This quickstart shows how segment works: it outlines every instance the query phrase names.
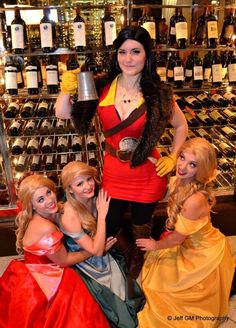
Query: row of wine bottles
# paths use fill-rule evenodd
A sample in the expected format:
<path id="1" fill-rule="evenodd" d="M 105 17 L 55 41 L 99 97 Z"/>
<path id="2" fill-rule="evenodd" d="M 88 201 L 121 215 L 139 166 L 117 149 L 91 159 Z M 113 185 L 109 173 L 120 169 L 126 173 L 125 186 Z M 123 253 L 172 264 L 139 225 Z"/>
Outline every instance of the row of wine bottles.
<path id="1" fill-rule="evenodd" d="M 3 23 L 4 17 L 4 11 L 1 14 L 3 41 L 6 49 L 11 51 L 16 54 L 21 54 L 29 48 L 32 52 L 32 48 L 36 48 L 36 45 L 33 46 L 29 44 L 28 39 L 26 22 L 22 19 L 20 9 L 15 6 L 15 17 L 11 23 L 10 30 L 6 27 L 6 22 Z M 57 27 L 55 22 L 50 18 L 50 8 L 43 8 L 43 16 L 39 23 L 38 21 L 39 27 L 40 45 L 37 46 L 45 53 L 53 52 L 58 48 Z M 107 48 L 112 47 L 113 42 L 116 37 L 116 23 L 111 11 L 111 5 L 106 5 L 104 15 L 101 20 L 103 46 Z M 80 9 L 79 6 L 76 10 L 76 16 L 72 23 L 74 49 L 78 52 L 86 50 L 86 31 L 85 20 L 80 14 Z M 66 22 L 66 26 L 68 29 L 68 22 Z"/>
<path id="2" fill-rule="evenodd" d="M 222 85 L 222 82 L 227 81 L 231 85 L 236 85 L 236 52 L 221 52 L 220 54 L 216 51 L 210 51 L 205 55 L 203 59 L 199 56 L 198 52 L 191 52 L 184 63 L 178 51 L 167 54 L 164 52 L 157 53 L 157 72 L 159 75 L 162 82 L 173 83 L 174 86 L 181 89 L 186 82 L 196 88 L 200 88 L 204 82 L 211 82 L 213 87 L 218 87 Z"/>

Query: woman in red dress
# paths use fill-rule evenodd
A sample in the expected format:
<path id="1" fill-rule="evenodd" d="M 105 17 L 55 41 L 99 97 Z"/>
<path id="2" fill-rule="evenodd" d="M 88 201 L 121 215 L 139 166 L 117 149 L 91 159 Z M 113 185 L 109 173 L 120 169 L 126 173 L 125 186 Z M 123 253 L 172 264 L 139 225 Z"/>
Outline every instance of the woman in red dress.
<path id="1" fill-rule="evenodd" d="M 21 183 L 18 194 L 19 198 L 22 203 L 22 209 L 16 219 L 18 228 L 16 232 L 17 236 L 16 246 L 19 253 L 24 252 L 24 259 L 12 261 L 0 279 L 0 328 L 13 328 L 17 327 L 32 328 L 77 328 L 108 328 L 109 324 L 99 306 L 93 298 L 78 274 L 73 270 L 67 267 L 85 259 L 89 256 L 86 252 L 78 252 L 68 253 L 62 242 L 63 235 L 56 225 L 58 209 L 54 183 L 50 180 L 41 175 L 33 175 L 24 179 Z"/>

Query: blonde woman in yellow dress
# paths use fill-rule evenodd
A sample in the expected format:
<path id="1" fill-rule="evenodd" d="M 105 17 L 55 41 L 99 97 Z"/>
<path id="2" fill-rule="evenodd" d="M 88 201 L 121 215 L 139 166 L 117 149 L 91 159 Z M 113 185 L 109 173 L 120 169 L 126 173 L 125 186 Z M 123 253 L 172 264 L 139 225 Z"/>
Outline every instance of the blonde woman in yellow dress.
<path id="1" fill-rule="evenodd" d="M 235 268 L 235 264 L 225 237 L 220 231 L 212 226 L 210 216 L 212 207 L 215 203 L 215 198 L 212 190 L 211 181 L 215 178 L 217 170 L 217 162 L 214 148 L 205 138 L 194 138 L 188 141 L 180 148 L 176 169 L 176 176 L 170 180 L 170 193 L 168 203 L 168 218 L 165 225 L 170 232 L 164 239 L 156 241 L 152 239 L 137 239 L 136 243 L 142 250 L 147 251 L 145 261 L 141 275 L 141 282 L 147 301 L 145 307 L 138 315 L 140 328 L 190 327 L 218 327 L 223 320 L 227 320 L 228 304 L 232 280 Z"/>

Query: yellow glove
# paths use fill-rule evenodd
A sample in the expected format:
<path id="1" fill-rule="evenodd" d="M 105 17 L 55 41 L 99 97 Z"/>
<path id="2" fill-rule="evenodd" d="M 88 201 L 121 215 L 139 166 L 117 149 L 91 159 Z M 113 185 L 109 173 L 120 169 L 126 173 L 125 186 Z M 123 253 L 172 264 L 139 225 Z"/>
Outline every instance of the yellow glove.
<path id="1" fill-rule="evenodd" d="M 61 87 L 61 91 L 66 94 L 72 94 L 72 95 L 76 93 L 77 89 L 77 74 L 81 72 L 80 68 L 78 68 L 76 69 L 67 71 L 63 73 L 62 78 Z"/>
<path id="2" fill-rule="evenodd" d="M 156 171 L 158 176 L 162 177 L 172 171 L 175 167 L 177 158 L 176 154 L 171 153 L 170 155 L 162 157 L 157 161 L 156 166 Z"/>

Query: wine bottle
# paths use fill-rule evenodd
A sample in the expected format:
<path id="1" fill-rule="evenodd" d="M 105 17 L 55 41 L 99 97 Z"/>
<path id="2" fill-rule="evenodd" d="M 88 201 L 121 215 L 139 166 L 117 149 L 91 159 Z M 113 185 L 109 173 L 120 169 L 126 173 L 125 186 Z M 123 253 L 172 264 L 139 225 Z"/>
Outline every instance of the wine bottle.
<path id="1" fill-rule="evenodd" d="M 202 128 L 197 129 L 196 131 L 200 138 L 201 137 L 206 139 L 210 142 L 212 142 L 212 137 Z"/>
<path id="2" fill-rule="evenodd" d="M 172 144 L 172 141 L 170 137 L 166 131 L 165 131 L 163 135 L 161 137 L 159 143 L 162 145 L 167 146 Z"/>
<path id="3" fill-rule="evenodd" d="M 55 156 L 53 155 L 48 155 L 44 157 L 44 166 L 46 171 L 56 170 L 56 163 Z"/>
<path id="4" fill-rule="evenodd" d="M 87 149 L 90 150 L 96 150 L 97 148 L 97 144 L 96 140 L 95 135 L 91 134 L 89 134 L 86 139 Z"/>
<path id="5" fill-rule="evenodd" d="M 235 155 L 235 151 L 227 142 L 223 141 L 218 141 L 214 140 L 215 144 L 216 143 L 218 147 L 223 153 L 226 157 L 233 157 Z"/>
<path id="6" fill-rule="evenodd" d="M 59 118 L 56 122 L 55 131 L 56 134 L 62 134 L 66 133 L 66 120 L 60 119 Z"/>
<path id="7" fill-rule="evenodd" d="M 165 55 L 163 52 L 162 52 L 157 55 L 157 67 L 156 71 L 159 76 L 161 81 L 164 82 L 166 82 L 167 67 L 167 63 Z"/>
<path id="8" fill-rule="evenodd" d="M 98 71 L 98 64 L 95 57 L 92 53 L 88 54 L 87 55 L 85 61 L 85 68 L 87 71 L 91 71 L 96 72 Z"/>
<path id="9" fill-rule="evenodd" d="M 172 52 L 168 59 L 167 70 L 167 79 L 168 83 L 170 83 L 174 82 L 174 71 L 175 61 L 176 55 L 174 51 L 173 54 Z"/>
<path id="10" fill-rule="evenodd" d="M 9 93 L 11 95 L 16 95 L 18 94 L 17 77 L 17 68 L 12 58 L 7 56 L 6 58 L 5 69 L 5 86 L 7 93 Z"/>
<path id="11" fill-rule="evenodd" d="M 101 138 L 99 138 L 100 140 L 101 149 L 105 150 L 105 138 L 102 132 L 99 137 Z"/>
<path id="12" fill-rule="evenodd" d="M 223 135 L 227 137 L 226 138 L 230 141 L 235 141 L 236 139 L 236 132 L 233 128 L 228 126 L 221 127 L 221 130 L 220 130 Z"/>
<path id="13" fill-rule="evenodd" d="M 41 101 L 38 106 L 37 112 L 37 116 L 40 117 L 47 117 L 49 113 L 49 104 L 45 101 Z"/>
<path id="14" fill-rule="evenodd" d="M 36 154 L 38 152 L 39 148 L 39 143 L 37 139 L 35 138 L 31 139 L 30 139 L 26 147 L 26 153 L 29 154 Z"/>
<path id="15" fill-rule="evenodd" d="M 59 137 L 57 143 L 56 151 L 60 153 L 68 151 L 68 142 L 67 138 L 63 136 L 64 137 Z"/>
<path id="16" fill-rule="evenodd" d="M 39 93 L 38 78 L 38 69 L 37 64 L 34 58 L 35 57 L 29 57 L 25 68 L 26 72 L 26 81 L 28 93 L 30 95 L 38 94 Z"/>
<path id="17" fill-rule="evenodd" d="M 41 166 L 41 162 L 40 159 L 41 159 L 40 155 L 36 155 L 32 156 L 32 157 L 30 165 L 30 171 L 34 172 L 35 171 L 39 171 Z"/>
<path id="18" fill-rule="evenodd" d="M 25 144 L 23 139 L 19 138 L 17 138 L 13 143 L 11 149 L 11 153 L 14 155 L 19 155 L 23 153 Z"/>
<path id="19" fill-rule="evenodd" d="M 76 152 L 77 151 L 82 151 L 82 137 L 80 136 L 73 136 L 72 139 L 72 150 Z"/>
<path id="20" fill-rule="evenodd" d="M 204 56 L 203 65 L 204 74 L 203 78 L 205 82 L 206 80 L 206 82 L 210 81 L 211 76 L 212 72 L 212 61 L 213 57 L 211 51 L 210 51 Z"/>
<path id="21" fill-rule="evenodd" d="M 188 30 L 186 18 L 183 16 L 182 12 L 182 8 L 180 8 L 179 11 L 179 13 L 176 19 L 175 27 L 176 31 L 176 41 L 179 49 L 185 49 L 187 44 L 188 34 Z"/>
<path id="22" fill-rule="evenodd" d="M 198 127 L 200 124 L 198 120 L 197 121 L 196 117 L 191 114 L 192 113 L 186 112 L 185 115 L 185 117 L 187 121 L 189 126 L 192 127 Z"/>
<path id="23" fill-rule="evenodd" d="M 229 122 L 229 123 L 236 124 L 236 113 L 235 113 L 229 109 L 225 109 L 224 111 L 223 109 L 223 113 Z"/>
<path id="24" fill-rule="evenodd" d="M 196 138 L 196 134 L 191 130 L 189 128 L 188 133 L 188 139 L 195 138 Z"/>
<path id="25" fill-rule="evenodd" d="M 212 93 L 211 98 L 216 106 L 219 107 L 227 107 L 229 103 L 228 102 L 228 101 L 219 94 L 213 94 Z"/>
<path id="26" fill-rule="evenodd" d="M 5 117 L 8 118 L 14 118 L 18 115 L 19 111 L 19 104 L 16 102 L 11 102 L 8 106 L 4 114 Z"/>
<path id="27" fill-rule="evenodd" d="M 214 123 L 206 113 L 202 112 L 196 114 L 197 118 L 199 118 L 204 126 L 213 126 L 214 124 Z"/>
<path id="28" fill-rule="evenodd" d="M 36 134 L 36 130 L 37 122 L 34 120 L 29 120 L 26 124 L 25 128 L 24 129 L 24 135 L 31 135 Z"/>
<path id="29" fill-rule="evenodd" d="M 175 8 L 175 13 L 170 19 L 169 29 L 169 33 L 168 44 L 171 46 L 175 46 L 176 44 L 176 22 L 178 15 L 178 8 Z"/>
<path id="30" fill-rule="evenodd" d="M 64 166 L 68 163 L 68 154 L 61 154 L 58 156 L 59 162 L 58 160 L 59 168 L 62 170 Z"/>
<path id="31" fill-rule="evenodd" d="M 198 56 L 198 52 L 196 52 L 194 53 L 193 62 L 193 87 L 196 88 L 200 88 L 202 87 L 203 77 L 203 67 L 201 58 Z"/>
<path id="32" fill-rule="evenodd" d="M 227 122 L 226 118 L 220 114 L 218 110 L 214 110 L 210 112 L 209 113 L 209 117 L 216 123 L 214 124 L 223 125 L 227 123 Z"/>
<path id="33" fill-rule="evenodd" d="M 184 109 L 186 105 L 186 103 L 183 97 L 179 97 L 179 96 L 175 94 L 174 97 L 176 102 L 180 108 L 181 110 L 185 110 Z"/>
<path id="34" fill-rule="evenodd" d="M 1 34 L 0 43 L 0 53 L 6 52 L 5 51 L 10 49 L 10 44 L 9 39 L 10 39 L 7 27 L 6 21 L 5 10 L 4 12 L 3 8 L 0 8 L 0 36 Z M 2 5 L 0 6 L 2 7 Z"/>
<path id="35" fill-rule="evenodd" d="M 58 65 L 58 61 L 56 57 L 54 56 L 49 56 L 47 60 L 46 71 L 46 77 L 47 89 L 49 94 L 54 94 L 58 93 L 59 76 Z"/>
<path id="36" fill-rule="evenodd" d="M 230 54 L 228 61 L 228 75 L 229 85 L 236 85 L 236 53 L 234 52 Z"/>
<path id="37" fill-rule="evenodd" d="M 24 172 L 27 168 L 28 161 L 28 157 L 26 155 L 22 155 L 20 156 L 19 157 L 19 158 L 15 167 L 16 171 L 20 172 Z"/>
<path id="38" fill-rule="evenodd" d="M 208 108 L 212 106 L 213 105 L 213 101 L 206 95 L 208 94 L 202 93 L 197 95 L 196 94 L 196 98 L 202 103 L 204 107 Z"/>
<path id="39" fill-rule="evenodd" d="M 185 65 L 185 82 L 187 82 L 188 83 L 192 81 L 193 75 L 193 64 L 194 66 L 193 59 L 193 52 L 191 52 L 191 53 L 187 58 Z"/>
<path id="40" fill-rule="evenodd" d="M 166 44 L 168 39 L 168 25 L 166 23 L 166 18 L 162 17 L 159 24 L 159 34 L 160 44 Z"/>
<path id="41" fill-rule="evenodd" d="M 228 100 L 229 103 L 235 106 L 236 106 L 236 95 L 231 92 L 225 92 L 223 95 L 224 98 Z"/>
<path id="42" fill-rule="evenodd" d="M 25 21 L 21 18 L 21 16 L 19 8 L 15 7 L 14 12 L 15 10 L 15 16 L 12 22 L 11 23 L 11 32 L 12 46 L 12 50 L 15 54 L 19 54 L 24 52 L 24 51 L 27 47 L 28 40 L 27 39 L 27 34 Z"/>
<path id="43" fill-rule="evenodd" d="M 48 172 L 47 174 L 47 178 L 51 180 L 57 185 L 58 185 L 59 179 L 57 173 L 58 172 Z M 63 193 L 63 189 L 61 188 L 59 188 L 59 192 L 56 193 L 60 193 L 60 191 L 61 189 Z"/>
<path id="44" fill-rule="evenodd" d="M 102 34 L 103 46 L 108 49 L 111 49 L 113 44 L 113 42 L 116 38 L 116 23 L 114 18 L 111 12 L 111 5 L 106 5 L 105 7 L 105 11 L 104 15 L 102 19 Z"/>
<path id="45" fill-rule="evenodd" d="M 22 124 L 22 122 L 18 120 L 14 120 L 11 124 L 9 128 L 9 135 L 14 136 L 19 136 L 21 132 Z"/>
<path id="46" fill-rule="evenodd" d="M 69 58 L 66 62 L 66 66 L 67 70 L 73 70 L 79 68 L 79 63 L 77 59 L 77 55 L 71 54 L 70 56 L 69 54 Z"/>
<path id="47" fill-rule="evenodd" d="M 53 149 L 53 141 L 51 137 L 46 137 L 43 141 L 41 150 L 43 154 L 44 153 L 52 153 Z"/>
<path id="48" fill-rule="evenodd" d="M 203 14 L 202 14 L 199 16 L 197 26 L 195 35 L 194 40 L 194 44 L 199 45 L 203 45 L 205 43 L 206 39 L 206 12 L 207 8 L 204 8 Z"/>
<path id="49" fill-rule="evenodd" d="M 76 9 L 76 16 L 73 21 L 74 42 L 74 44 L 76 53 L 77 52 L 85 51 L 86 43 L 86 36 L 85 21 L 82 16 L 81 18 L 80 12 L 80 8 L 78 6 Z"/>
<path id="50" fill-rule="evenodd" d="M 212 83 L 213 87 L 220 87 L 222 83 L 222 67 L 221 58 L 217 53 L 215 50 L 212 61 Z"/>
<path id="51" fill-rule="evenodd" d="M 35 104 L 31 101 L 27 101 L 23 106 L 22 110 L 21 111 L 21 117 L 24 118 L 32 117 L 33 116 Z"/>
<path id="52" fill-rule="evenodd" d="M 43 52 L 45 53 L 49 53 L 55 51 L 56 47 L 56 24 L 54 21 L 50 20 L 50 9 L 48 8 L 44 8 L 43 11 L 43 15 L 44 15 L 40 22 L 40 31 L 41 47 Z"/>
<path id="53" fill-rule="evenodd" d="M 227 171 L 228 171 L 232 168 L 233 168 L 232 162 L 230 162 L 227 158 L 223 157 L 218 160 L 218 164 L 222 170 Z"/>
<path id="54" fill-rule="evenodd" d="M 180 57 L 179 56 L 179 52 L 176 52 L 176 54 L 174 62 L 174 70 L 173 68 L 174 74 L 174 84 L 176 88 L 181 88 L 183 87 L 184 75 L 184 70 L 183 63 Z"/>
<path id="55" fill-rule="evenodd" d="M 34 57 L 34 61 L 37 67 L 37 73 L 38 83 L 38 87 L 41 88 L 43 87 L 43 81 L 42 74 L 41 65 L 39 59 L 36 57 Z"/>
<path id="56" fill-rule="evenodd" d="M 97 160 L 95 152 L 90 152 L 92 151 L 88 152 L 88 165 L 95 167 L 98 166 L 98 160 Z"/>
<path id="57" fill-rule="evenodd" d="M 24 83 L 23 73 L 24 63 L 24 58 L 20 56 L 16 56 L 15 58 L 14 56 L 14 63 L 17 69 L 17 85 L 18 89 L 20 89 L 24 88 L 25 84 Z"/>
<path id="58" fill-rule="evenodd" d="M 138 24 L 144 28 L 148 31 L 151 38 L 151 44 L 152 48 L 155 48 L 156 44 L 156 22 L 154 17 L 151 13 L 151 8 L 149 7 L 145 7 L 144 6 L 143 11 L 141 18 L 139 20 Z"/>
<path id="59" fill-rule="evenodd" d="M 227 46 L 231 45 L 232 41 L 232 37 L 236 34 L 235 27 L 235 19 L 233 15 L 233 9 L 231 9 L 229 13 L 225 16 L 221 34 L 220 39 L 220 44 L 223 45 L 227 45 Z"/>
<path id="60" fill-rule="evenodd" d="M 43 120 L 39 129 L 39 134 L 44 135 L 50 135 L 52 131 L 52 124 L 50 120 L 48 119 L 44 120 Z"/>
<path id="61" fill-rule="evenodd" d="M 222 71 L 222 80 L 225 80 L 227 75 L 228 68 L 228 64 L 229 56 L 228 52 L 222 51 L 220 57 L 221 57 Z"/>
<path id="62" fill-rule="evenodd" d="M 218 30 L 217 21 L 216 17 L 212 11 L 210 11 L 206 18 L 207 24 L 207 47 L 210 48 L 216 48 L 218 41 Z"/>
<path id="63" fill-rule="evenodd" d="M 192 109 L 202 109 L 202 105 L 200 101 L 193 96 L 188 96 L 184 97 L 184 99 L 188 107 L 190 107 Z"/>

